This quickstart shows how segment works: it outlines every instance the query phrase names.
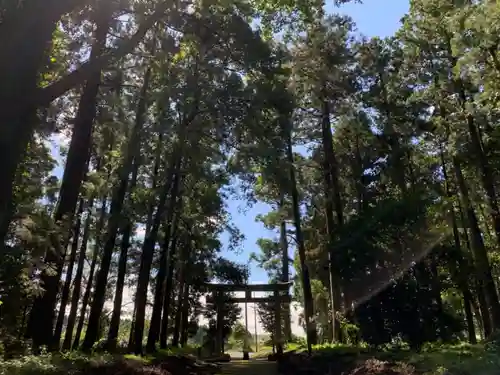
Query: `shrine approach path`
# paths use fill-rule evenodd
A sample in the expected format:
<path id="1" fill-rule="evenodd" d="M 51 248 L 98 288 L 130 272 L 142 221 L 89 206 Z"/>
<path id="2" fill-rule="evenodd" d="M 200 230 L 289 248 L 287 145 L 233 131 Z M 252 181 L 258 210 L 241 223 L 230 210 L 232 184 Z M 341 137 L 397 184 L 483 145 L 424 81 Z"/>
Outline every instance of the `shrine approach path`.
<path id="1" fill-rule="evenodd" d="M 221 370 L 220 375 L 277 375 L 277 366 L 276 362 L 271 362 L 266 359 L 252 359 L 247 361 L 245 360 L 231 360 L 231 362 L 221 364 Z"/>

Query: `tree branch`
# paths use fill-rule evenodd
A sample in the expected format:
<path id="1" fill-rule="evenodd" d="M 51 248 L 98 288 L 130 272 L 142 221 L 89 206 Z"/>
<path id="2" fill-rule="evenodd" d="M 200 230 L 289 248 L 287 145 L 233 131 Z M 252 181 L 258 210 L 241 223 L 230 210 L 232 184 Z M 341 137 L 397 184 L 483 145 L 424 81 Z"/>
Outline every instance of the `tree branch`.
<path id="1" fill-rule="evenodd" d="M 102 55 L 91 61 L 86 62 L 80 67 L 54 83 L 44 88 L 39 89 L 35 98 L 36 104 L 43 107 L 48 105 L 54 100 L 79 85 L 86 81 L 89 76 L 95 72 L 102 69 L 111 63 L 125 56 L 131 52 L 145 36 L 147 32 L 164 14 L 171 2 L 163 1 L 158 5 L 153 13 L 144 21 L 140 25 L 135 34 L 128 39 L 123 40 L 117 48 L 110 52 Z"/>

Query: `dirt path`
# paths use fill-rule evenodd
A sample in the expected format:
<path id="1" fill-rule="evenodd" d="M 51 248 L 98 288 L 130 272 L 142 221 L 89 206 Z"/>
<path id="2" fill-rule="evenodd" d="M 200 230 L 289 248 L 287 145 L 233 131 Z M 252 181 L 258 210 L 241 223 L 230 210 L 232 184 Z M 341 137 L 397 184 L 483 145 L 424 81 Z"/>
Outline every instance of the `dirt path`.
<path id="1" fill-rule="evenodd" d="M 277 366 L 275 362 L 270 362 L 266 360 L 256 360 L 258 359 L 246 361 L 242 360 L 232 360 L 231 362 L 222 364 L 222 370 L 220 375 L 277 375 Z"/>

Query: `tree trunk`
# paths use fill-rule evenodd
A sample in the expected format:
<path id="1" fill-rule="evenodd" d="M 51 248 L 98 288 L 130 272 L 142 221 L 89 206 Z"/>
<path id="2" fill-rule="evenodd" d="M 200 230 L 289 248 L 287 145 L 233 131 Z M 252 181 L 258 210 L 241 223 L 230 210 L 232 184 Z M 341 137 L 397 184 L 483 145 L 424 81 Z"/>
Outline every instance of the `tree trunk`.
<path id="1" fill-rule="evenodd" d="M 86 255 L 87 245 L 90 233 L 90 226 L 92 219 L 92 210 L 94 198 L 91 198 L 88 205 L 87 214 L 85 221 L 79 255 L 77 268 L 75 276 L 71 302 L 71 306 L 66 328 L 64 342 L 63 340 L 62 350 L 66 351 L 71 349 L 71 344 L 74 325 L 76 321 L 76 317 L 80 295 L 82 279 L 83 275 L 84 263 Z"/>
<path id="2" fill-rule="evenodd" d="M 478 130 L 472 115 L 467 115 L 467 123 L 473 151 L 478 158 L 478 160 L 483 187 L 486 193 L 489 206 L 498 244 L 500 244 L 500 211 L 496 195 L 495 182 L 489 161 L 482 147 Z M 461 95 L 463 110 L 467 111 L 465 107 L 466 103 L 465 93 L 462 88 Z M 499 326 L 495 324 L 495 328 L 499 328 Z"/>
<path id="3" fill-rule="evenodd" d="M 167 170 L 168 175 L 167 180 L 160 194 L 160 199 L 150 232 L 146 237 L 143 244 L 136 299 L 136 311 L 137 311 L 134 337 L 134 351 L 137 355 L 142 353 L 142 339 L 144 331 L 145 310 L 147 299 L 147 290 L 150 276 L 150 272 L 154 254 L 154 249 L 156 242 L 159 229 L 164 218 L 164 214 L 166 209 L 166 201 L 173 184 L 174 180 L 175 167 L 180 156 L 176 151 L 178 148 L 174 146 L 174 152 L 172 156 L 172 161 L 170 166 Z"/>
<path id="4" fill-rule="evenodd" d="M 337 215 L 337 223 L 339 227 L 343 225 L 343 210 L 341 202 L 338 180 L 337 164 L 333 150 L 333 140 L 331 131 L 330 114 L 330 109 L 328 101 L 323 101 L 322 116 L 322 146 L 324 155 L 323 158 L 323 176 L 325 199 L 325 211 L 328 239 L 329 273 L 330 293 L 333 337 L 335 341 L 340 338 L 340 325 L 336 315 L 336 310 L 340 311 L 341 294 L 338 275 L 335 266 L 335 250 L 333 246 L 335 241 L 334 209 Z"/>
<path id="5" fill-rule="evenodd" d="M 168 260 L 167 261 L 168 265 L 166 277 L 165 288 L 165 295 L 163 301 L 163 315 L 161 323 L 160 338 L 160 349 L 167 349 L 168 326 L 169 316 L 170 312 L 171 300 L 173 285 L 174 273 L 176 266 L 176 257 L 178 238 L 178 224 L 181 208 L 179 208 L 179 214 L 177 217 L 175 226 L 173 226 L 172 239 L 172 243 L 170 248 Z M 182 201 L 180 202 L 181 206 L 182 206 Z"/>
<path id="6" fill-rule="evenodd" d="M 80 202 L 73 233 L 72 246 L 66 274 L 66 279 L 63 287 L 59 311 L 56 324 L 53 338 L 52 349 L 59 352 L 60 346 L 60 341 L 65 315 L 66 317 L 66 306 L 68 302 L 70 291 L 70 286 L 71 286 L 73 270 L 76 259 L 80 235 L 81 222 L 82 218 L 81 218 L 84 208 L 84 199 L 81 199 Z"/>
<path id="7" fill-rule="evenodd" d="M 160 259 L 160 265 L 156 283 L 153 308 L 146 349 L 149 352 L 153 352 L 160 333 L 162 306 L 163 308 L 164 292 L 165 284 L 167 272 L 169 247 L 171 236 L 171 232 L 176 224 L 177 223 L 173 223 L 174 213 L 177 218 L 180 213 L 178 210 L 180 205 L 181 199 L 179 199 L 181 180 L 180 172 L 181 164 L 181 159 L 180 157 L 175 168 L 175 176 L 170 193 L 170 197 L 168 206 L 169 208 L 166 220 L 165 229 L 165 236 Z"/>
<path id="8" fill-rule="evenodd" d="M 64 1 L 50 0 L 43 2 L 31 2 L 18 13 L 22 16 L 4 22 L 0 36 L 0 56 L 11 56 L 0 63 L 0 104 L 0 158 L 2 165 L 0 172 L 0 243 L 3 248 L 6 234 L 7 235 L 12 213 L 12 191 L 16 170 L 34 129 L 37 108 L 47 106 L 55 99 L 89 79 L 91 75 L 131 52 L 144 37 L 151 27 L 162 18 L 171 4 L 170 2 L 160 2 L 152 13 L 139 26 L 135 34 L 129 38 L 122 40 L 117 48 L 83 64 L 77 69 L 47 87 L 38 88 L 39 71 L 44 62 L 45 55 L 57 23 L 62 16 L 85 1 Z"/>
<path id="9" fill-rule="evenodd" d="M 500 244 L 500 211 L 497 199 L 494 175 L 489 161 L 483 149 L 483 144 L 480 133 L 473 116 L 469 112 L 466 105 L 471 102 L 467 97 L 464 84 L 460 78 L 453 80 L 456 90 L 459 95 L 463 113 L 467 115 L 466 120 L 473 153 L 478 159 L 478 167 L 480 171 L 481 179 L 483 187 L 486 193 L 491 211 L 491 216 L 495 230 L 498 244 Z M 447 46 L 448 58 L 453 68 L 457 66 L 458 60 L 453 54 L 451 40 L 447 40 Z M 490 311 L 490 313 L 498 316 L 492 317 L 493 329 L 499 328 L 498 323 L 500 323 L 500 304 L 497 311 L 497 307 L 489 306 L 496 312 Z"/>
<path id="10" fill-rule="evenodd" d="M 285 219 L 282 219 L 280 226 L 280 241 L 282 260 L 282 273 L 281 278 L 284 283 L 289 283 L 289 258 L 288 249 L 287 232 L 287 228 Z M 291 324 L 290 307 L 290 303 L 285 303 L 283 311 L 284 311 L 284 331 L 285 339 L 288 343 L 292 338 Z M 285 203 L 284 194 L 282 194 L 279 204 L 280 209 L 283 210 L 285 209 Z"/>
<path id="11" fill-rule="evenodd" d="M 174 333 L 173 332 L 172 347 L 178 347 L 179 343 L 182 321 L 182 314 L 184 302 L 185 291 L 189 288 L 186 282 L 187 264 L 189 260 L 189 250 L 185 248 L 183 256 L 183 260 L 180 266 L 179 278 L 178 295 L 178 303 L 175 316 Z"/>
<path id="12" fill-rule="evenodd" d="M 159 169 L 161 165 L 161 161 L 163 138 L 163 133 L 161 130 L 158 138 L 156 150 L 155 161 L 153 169 L 153 175 L 152 182 L 151 191 L 156 192 L 158 179 L 159 175 Z M 145 236 L 147 236 L 150 232 L 154 214 L 156 206 L 156 200 L 152 200 L 149 206 L 146 222 Z"/>
<path id="13" fill-rule="evenodd" d="M 37 106 L 34 100 L 38 88 L 40 68 L 45 65 L 47 54 L 57 22 L 62 15 L 58 10 L 63 2 L 53 0 L 22 2 L 17 9 L 2 20 L 2 29 L 0 33 L 0 55 L 5 57 L 0 61 L 0 157 L 2 164 L 0 171 L 0 245 L 3 250 L 13 211 L 12 200 L 13 185 L 18 164 L 22 159 L 27 145 L 32 136 L 37 119 Z"/>
<path id="14" fill-rule="evenodd" d="M 145 74 L 136 113 L 136 119 L 132 133 L 128 144 L 123 163 L 119 170 L 119 185 L 115 191 L 111 202 L 110 215 L 107 232 L 100 269 L 98 275 L 87 328 L 85 339 L 82 346 L 82 350 L 89 352 L 97 339 L 99 323 L 103 308 L 108 277 L 112 256 L 115 246 L 117 234 L 122 217 L 122 209 L 129 182 L 129 175 L 132 169 L 134 159 L 138 154 L 140 147 L 140 137 L 144 123 L 147 106 L 147 95 L 151 73 L 151 68 L 148 67 Z"/>
<path id="15" fill-rule="evenodd" d="M 107 345 L 109 350 L 112 351 L 116 348 L 120 322 L 124 287 L 125 283 L 128 256 L 128 252 L 130 245 L 130 239 L 132 234 L 133 226 L 132 222 L 129 216 L 127 215 L 124 226 L 122 230 L 122 238 L 118 266 L 118 270 L 113 309 L 107 340 Z M 136 185 L 139 166 L 137 159 L 135 159 L 130 186 L 130 191 L 132 192 Z M 132 206 L 133 202 L 130 194 L 129 197 L 129 205 Z"/>
<path id="16" fill-rule="evenodd" d="M 468 251 L 466 259 L 465 259 L 468 270 L 464 275 L 473 275 L 473 284 L 479 304 L 479 308 L 480 314 L 477 314 L 478 321 L 481 326 L 481 332 L 483 336 L 488 336 L 491 332 L 491 321 L 487 303 L 486 300 L 484 288 L 482 288 L 475 270 L 474 261 L 471 255 L 473 251 L 472 248 L 467 231 L 465 229 L 464 234 L 464 238 Z M 461 204 L 459 199 L 458 204 L 458 209 L 462 226 L 463 228 L 467 228 L 468 224 L 465 218 Z M 476 308 L 475 300 L 473 300 L 473 307 Z"/>
<path id="17" fill-rule="evenodd" d="M 299 194 L 298 192 L 295 173 L 294 160 L 292 145 L 292 130 L 289 118 L 283 118 L 283 130 L 286 137 L 286 156 L 288 164 L 294 221 L 296 230 L 296 240 L 298 245 L 304 300 L 304 314 L 306 326 L 308 350 L 310 354 L 313 345 L 317 342 L 317 336 L 316 325 L 312 319 L 314 312 L 313 300 L 311 286 L 309 271 L 306 259 L 306 252 L 301 227 L 301 220 Z"/>
<path id="18" fill-rule="evenodd" d="M 182 297 L 183 302 L 182 307 L 182 313 L 181 324 L 180 333 L 181 331 L 180 338 L 180 344 L 183 348 L 186 346 L 188 339 L 189 314 L 189 290 L 190 288 L 188 283 L 185 283 L 184 290 Z"/>
<path id="19" fill-rule="evenodd" d="M 132 352 L 133 350 L 134 338 L 135 324 L 135 320 L 136 314 L 135 304 L 134 303 L 134 308 L 132 316 L 131 326 L 129 334 L 128 345 L 127 347 L 129 352 Z M 135 297 L 134 300 L 135 302 Z"/>
<path id="20" fill-rule="evenodd" d="M 450 259 L 448 263 L 450 267 L 450 274 L 455 274 L 458 280 L 458 286 L 462 293 L 464 302 L 464 308 L 469 337 L 469 342 L 473 344 L 477 343 L 471 305 L 472 297 L 467 280 L 467 276 L 471 271 L 467 266 L 464 260 L 458 228 L 456 214 L 455 204 L 452 201 L 451 213 L 453 236 L 455 248 L 456 260 L 456 265 L 455 263 L 455 259 Z M 443 174 L 445 191 L 448 198 L 451 199 L 453 196 L 450 186 L 450 182 L 448 177 L 446 163 L 443 150 L 441 147 L 440 154 L 441 163 Z"/>
<path id="21" fill-rule="evenodd" d="M 82 300 L 82 304 L 80 314 L 80 318 L 78 323 L 74 341 L 72 349 L 77 350 L 79 346 L 80 338 L 85 320 L 85 315 L 88 303 L 89 303 L 92 287 L 94 280 L 94 275 L 97 264 L 98 256 L 100 252 L 101 248 L 101 238 L 100 234 L 103 230 L 106 217 L 106 209 L 107 197 L 105 196 L 102 200 L 101 210 L 98 222 L 96 226 L 96 231 L 94 249 L 85 292 Z"/>
<path id="22" fill-rule="evenodd" d="M 71 222 L 74 213 L 83 179 L 85 175 L 90 154 L 92 128 L 96 113 L 96 106 L 101 77 L 101 70 L 96 70 L 88 79 L 81 96 L 65 167 L 60 190 L 59 199 L 53 220 L 64 228 L 66 223 Z M 59 286 L 59 275 L 48 275 L 44 272 L 42 279 L 45 291 L 43 297 L 36 299 L 30 316 L 32 327 L 36 327 L 31 333 L 35 347 L 42 345 L 52 345 L 48 336 L 52 337 L 52 323 Z M 105 46 L 111 15 L 110 9 L 102 10 L 98 20 L 90 58 L 94 59 L 101 55 Z M 57 250 L 66 246 L 65 240 L 61 243 L 59 236 L 53 235 L 53 248 L 47 252 L 45 262 L 58 264 L 64 261 Z"/>
<path id="23" fill-rule="evenodd" d="M 500 327 L 500 305 L 494 281 L 491 273 L 491 269 L 479 227 L 476 215 L 470 201 L 468 191 L 458 160 L 454 157 L 453 163 L 458 184 L 460 190 L 463 203 L 466 211 L 472 239 L 471 245 L 474 255 L 477 275 L 481 287 L 484 291 L 487 303 L 493 331 Z"/>
<path id="24" fill-rule="evenodd" d="M 469 343 L 473 344 L 477 344 L 477 340 L 474 323 L 474 319 L 471 307 L 472 299 L 472 295 L 469 290 L 464 294 L 464 301 L 463 299 L 464 309 L 468 332 Z"/>

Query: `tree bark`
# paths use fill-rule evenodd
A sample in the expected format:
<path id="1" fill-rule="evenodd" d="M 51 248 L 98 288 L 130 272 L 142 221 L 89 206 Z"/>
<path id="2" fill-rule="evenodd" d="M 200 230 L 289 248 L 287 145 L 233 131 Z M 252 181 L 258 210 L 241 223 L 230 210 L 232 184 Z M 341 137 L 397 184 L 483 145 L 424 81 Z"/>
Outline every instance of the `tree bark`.
<path id="1" fill-rule="evenodd" d="M 481 287 L 484 291 L 487 303 L 493 331 L 500 327 L 500 304 L 494 281 L 491 273 L 491 269 L 479 227 L 478 221 L 470 200 L 468 190 L 458 161 L 455 156 L 453 160 L 454 168 L 464 207 L 466 211 L 472 239 L 471 243 L 475 261 L 476 271 Z"/>
<path id="2" fill-rule="evenodd" d="M 158 138 L 156 150 L 155 161 L 153 169 L 153 175 L 152 182 L 151 191 L 156 192 L 157 185 L 159 174 L 159 169 L 161 165 L 161 161 L 163 138 L 163 133 L 161 130 Z M 151 227 L 155 210 L 156 204 L 155 205 L 156 200 L 152 200 L 149 206 L 146 222 L 145 236 L 147 236 L 150 232 Z"/>
<path id="3" fill-rule="evenodd" d="M 481 327 L 481 334 L 487 337 L 491 332 L 491 321 L 487 303 L 486 300 L 484 288 L 482 288 L 476 272 L 475 270 L 474 261 L 471 254 L 473 253 L 471 242 L 467 231 L 465 230 L 463 235 L 468 252 L 465 258 L 466 264 L 469 270 L 466 274 L 473 274 L 473 286 L 477 296 L 479 307 L 480 314 L 476 314 L 477 316 L 478 322 Z M 468 225 L 459 199 L 458 204 L 458 210 L 463 228 L 467 228 Z M 473 298 L 473 306 L 474 308 L 478 307 L 475 300 Z"/>
<path id="4" fill-rule="evenodd" d="M 92 210 L 94 198 L 91 198 L 88 205 L 87 214 L 85 221 L 79 255 L 77 268 L 74 283 L 71 301 L 71 306 L 66 328 L 64 342 L 63 340 L 62 350 L 66 351 L 71 349 L 71 344 L 74 325 L 76 321 L 76 317 L 80 295 L 83 273 L 85 259 L 86 255 L 87 245 L 90 233 L 90 226 L 92 219 Z"/>
<path id="5" fill-rule="evenodd" d="M 123 296 L 123 292 L 125 284 L 126 270 L 127 266 L 128 254 L 133 227 L 133 224 L 129 216 L 127 215 L 124 226 L 122 229 L 122 238 L 118 266 L 118 271 L 115 292 L 114 303 L 107 340 L 107 345 L 109 350 L 112 351 L 116 348 L 119 330 Z M 136 157 L 134 164 L 130 186 L 130 192 L 135 188 L 138 174 L 139 164 Z M 129 206 L 132 206 L 133 202 L 130 194 L 129 197 Z"/>
<path id="6" fill-rule="evenodd" d="M 151 77 L 151 68 L 147 67 L 136 112 L 136 119 L 125 154 L 123 163 L 119 170 L 119 184 L 113 195 L 111 203 L 110 214 L 101 265 L 98 275 L 87 328 L 85 339 L 82 345 L 82 350 L 89 352 L 97 339 L 99 323 L 103 309 L 108 276 L 111 263 L 112 256 L 115 246 L 117 234 L 122 217 L 122 210 L 129 181 L 129 177 L 133 164 L 133 160 L 138 154 L 140 147 L 140 137 L 144 123 L 147 106 L 147 94 Z"/>
<path id="7" fill-rule="evenodd" d="M 59 352 L 60 346 L 60 341 L 65 315 L 66 317 L 66 307 L 69 297 L 74 265 L 76 258 L 80 236 L 81 220 L 82 220 L 81 216 L 84 209 L 84 199 L 82 198 L 80 202 L 73 233 L 72 246 L 66 274 L 66 279 L 63 288 L 61 297 L 60 306 L 53 337 L 52 349 Z"/>
<path id="8" fill-rule="evenodd" d="M 160 333 L 161 320 L 161 316 L 163 305 L 166 279 L 167 273 L 169 253 L 169 246 L 173 229 L 177 224 L 173 222 L 175 214 L 176 219 L 180 215 L 179 209 L 181 200 L 180 193 L 181 178 L 180 173 L 180 157 L 175 170 L 175 175 L 170 194 L 169 204 L 169 208 L 165 226 L 165 236 L 160 259 L 160 265 L 156 283 L 152 315 L 150 325 L 146 349 L 149 352 L 153 352 Z"/>
<path id="9" fill-rule="evenodd" d="M 101 77 L 101 70 L 96 70 L 88 79 L 80 100 L 61 185 L 58 202 L 54 216 L 54 221 L 63 227 L 72 221 L 80 190 L 87 168 L 90 152 L 92 139 L 91 137 L 93 124 L 96 113 L 96 105 Z M 59 274 L 49 275 L 43 272 L 42 279 L 45 291 L 42 297 L 36 299 L 30 315 L 31 327 L 37 327 L 29 334 L 33 339 L 34 346 L 45 345 L 51 346 L 53 317 L 59 288 Z M 111 15 L 111 11 L 102 9 L 100 17 L 96 22 L 97 26 L 91 53 L 91 59 L 97 58 L 102 52 L 105 46 Z M 53 248 L 46 253 L 45 263 L 49 264 L 54 263 L 58 265 L 64 261 L 59 253 L 59 248 L 67 246 L 63 237 L 62 241 L 57 235 L 53 235 Z"/>
<path id="10" fill-rule="evenodd" d="M 182 313 L 181 324 L 180 333 L 181 331 L 180 338 L 180 343 L 181 347 L 185 347 L 187 343 L 188 339 L 189 316 L 189 290 L 190 288 L 189 283 L 185 283 L 184 290 L 182 297 L 183 302 L 182 307 Z"/>
<path id="11" fill-rule="evenodd" d="M 298 248 L 300 263 L 302 283 L 304 299 L 304 313 L 306 326 L 308 350 L 310 354 L 313 346 L 317 340 L 317 336 L 316 325 L 312 319 L 314 314 L 314 309 L 309 270 L 306 259 L 306 252 L 302 233 L 299 195 L 297 187 L 295 172 L 292 144 L 292 140 L 290 118 L 282 118 L 283 124 L 283 129 L 286 140 L 286 156 L 288 164 L 294 221 L 296 232 L 296 237 Z"/>
<path id="12" fill-rule="evenodd" d="M 161 323 L 160 336 L 160 349 L 167 349 L 168 325 L 170 312 L 171 300 L 173 285 L 174 272 L 176 267 L 177 248 L 178 238 L 179 240 L 178 231 L 178 225 L 179 217 L 177 215 L 176 224 L 173 228 L 172 237 L 172 242 L 169 253 L 165 287 L 165 295 L 163 301 L 163 315 Z M 181 209 L 178 210 L 181 212 Z"/>
<path id="13" fill-rule="evenodd" d="M 327 100 L 323 101 L 322 116 L 322 146 L 324 155 L 323 158 L 323 176 L 325 199 L 325 213 L 327 225 L 328 242 L 329 268 L 330 299 L 331 305 L 333 337 L 335 341 L 340 339 L 340 324 L 336 315 L 336 310 L 340 311 L 341 295 L 339 280 L 335 266 L 335 250 L 333 246 L 335 239 L 335 235 L 334 210 L 337 215 L 337 224 L 340 228 L 343 223 L 343 209 L 340 195 L 338 179 L 337 163 L 333 149 L 333 139 L 331 131 L 330 114 L 330 106 Z"/>
<path id="14" fill-rule="evenodd" d="M 452 201 L 451 213 L 453 236 L 455 248 L 456 260 L 456 264 L 455 264 L 455 259 L 450 259 L 448 263 L 450 266 L 451 275 L 455 274 L 458 280 L 458 284 L 463 296 L 464 308 L 469 337 L 469 342 L 473 344 L 477 343 L 473 318 L 471 307 L 472 297 L 469 287 L 466 275 L 470 274 L 469 270 L 464 260 L 458 228 L 456 214 L 455 205 Z M 448 177 L 446 163 L 443 149 L 441 148 L 440 153 L 441 163 L 443 174 L 444 184 L 446 195 L 450 199 L 454 197 L 450 187 L 450 182 Z"/>
<path id="15" fill-rule="evenodd" d="M 176 161 L 179 157 L 175 151 L 175 146 L 170 165 L 167 171 L 167 179 L 160 194 L 160 200 L 154 218 L 150 233 L 146 237 L 143 243 L 136 298 L 136 314 L 134 338 L 134 352 L 137 354 L 142 354 L 142 342 L 144 331 L 145 312 L 147 300 L 147 290 L 149 282 L 151 267 L 154 255 L 154 249 L 157 239 L 158 232 L 161 224 L 164 218 L 168 194 L 173 184 Z"/>
<path id="16" fill-rule="evenodd" d="M 159 2 L 153 13 L 140 24 L 135 34 L 128 39 L 123 40 L 117 48 L 110 52 L 91 59 L 75 70 L 47 87 L 38 88 L 38 72 L 44 61 L 46 51 L 50 43 L 58 21 L 62 15 L 70 11 L 83 1 L 63 1 L 51 0 L 32 2 L 33 7 L 27 8 L 22 17 L 9 23 L 13 27 L 12 32 L 8 32 L 9 27 L 3 25 L 0 37 L 0 56 L 11 56 L 0 63 L 0 104 L 0 158 L 2 165 L 0 172 L 0 243 L 2 247 L 9 228 L 12 212 L 12 192 L 16 169 L 34 129 L 37 108 L 47 106 L 54 100 L 89 79 L 91 75 L 130 53 L 144 37 L 149 29 L 161 19 L 171 3 L 167 1 Z"/>
<path id="17" fill-rule="evenodd" d="M 282 273 L 281 278 L 284 283 L 289 283 L 289 256 L 288 251 L 287 230 L 286 221 L 283 219 L 280 224 L 280 243 L 282 259 Z M 292 338 L 291 324 L 290 307 L 290 303 L 285 303 L 284 310 L 284 330 L 285 340 L 289 342 Z M 284 194 L 282 194 L 279 204 L 280 209 L 283 210 L 285 209 L 285 205 Z"/>
<path id="18" fill-rule="evenodd" d="M 174 331 L 172 341 L 172 346 L 176 348 L 179 344 L 181 330 L 182 320 L 182 315 L 184 303 L 184 297 L 188 288 L 188 286 L 186 282 L 188 269 L 188 264 L 190 257 L 191 250 L 188 246 L 184 251 L 182 257 L 183 259 L 180 265 L 179 277 L 178 296 L 178 303 L 175 316 Z"/>
<path id="19" fill-rule="evenodd" d="M 94 248 L 85 292 L 83 297 L 79 320 L 72 348 L 73 350 L 77 350 L 79 346 L 80 338 L 85 320 L 85 315 L 86 311 L 90 298 L 92 286 L 94 279 L 95 270 L 97 265 L 98 256 L 101 251 L 101 238 L 100 234 L 104 227 L 107 212 L 106 208 L 107 198 L 105 195 L 102 200 L 100 216 L 98 222 L 96 226 L 96 232 Z"/>
<path id="20" fill-rule="evenodd" d="M 57 22 L 62 14 L 57 10 L 64 3 L 56 0 L 22 2 L 14 12 L 7 15 L 3 21 L 0 33 L 0 56 L 4 56 L 0 62 L 0 158 L 2 165 L 0 172 L 0 248 L 0 252 L 8 250 L 4 247 L 14 207 L 12 200 L 13 186 L 17 168 L 22 159 L 29 141 L 33 134 L 34 127 L 37 121 L 37 106 L 34 100 L 38 86 L 40 69 L 45 63 Z"/>

